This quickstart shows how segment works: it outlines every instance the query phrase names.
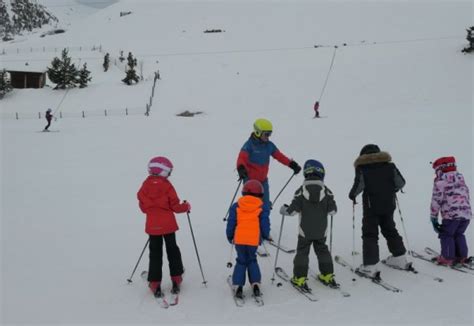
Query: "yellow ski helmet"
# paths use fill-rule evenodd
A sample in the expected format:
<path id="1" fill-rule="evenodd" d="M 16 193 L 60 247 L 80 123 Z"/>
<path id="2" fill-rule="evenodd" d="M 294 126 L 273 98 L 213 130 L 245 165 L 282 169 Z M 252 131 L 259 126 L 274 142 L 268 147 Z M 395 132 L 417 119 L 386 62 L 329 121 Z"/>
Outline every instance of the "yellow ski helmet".
<path id="1" fill-rule="evenodd" d="M 271 133 L 273 128 L 272 129 L 272 124 L 269 120 L 261 118 L 256 120 L 255 121 L 253 126 L 254 128 L 254 132 L 257 137 L 261 137 L 263 132 Z"/>

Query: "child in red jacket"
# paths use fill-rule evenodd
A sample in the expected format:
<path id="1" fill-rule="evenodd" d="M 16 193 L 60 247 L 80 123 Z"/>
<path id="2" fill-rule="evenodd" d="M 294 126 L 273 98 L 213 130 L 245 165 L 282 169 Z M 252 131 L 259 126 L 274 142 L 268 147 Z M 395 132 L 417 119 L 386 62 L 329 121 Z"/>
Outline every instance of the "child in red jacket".
<path id="1" fill-rule="evenodd" d="M 176 243 L 176 238 L 175 233 L 178 228 L 174 213 L 190 212 L 191 206 L 186 200 L 181 203 L 172 184 L 169 182 L 168 178 L 173 168 L 172 164 L 166 157 L 155 157 L 148 163 L 148 169 L 149 175 L 142 185 L 137 194 L 141 211 L 146 214 L 146 224 L 145 231 L 149 236 L 149 264 L 148 277 L 149 287 L 155 296 L 160 297 L 163 295 L 161 290 L 163 249 L 163 238 L 166 245 L 166 250 L 169 263 L 170 274 L 173 285 L 172 292 L 178 294 L 184 270 L 180 250 Z"/>

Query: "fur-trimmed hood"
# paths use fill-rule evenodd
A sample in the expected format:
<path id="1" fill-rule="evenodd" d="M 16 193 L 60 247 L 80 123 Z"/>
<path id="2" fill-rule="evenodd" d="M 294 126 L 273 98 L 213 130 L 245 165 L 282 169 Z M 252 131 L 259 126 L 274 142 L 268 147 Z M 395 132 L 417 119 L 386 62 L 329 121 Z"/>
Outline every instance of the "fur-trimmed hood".
<path id="1" fill-rule="evenodd" d="M 390 154 L 388 152 L 382 151 L 381 152 L 361 155 L 354 161 L 354 167 L 357 167 L 361 165 L 365 165 L 377 163 L 386 163 L 391 162 L 392 158 Z"/>

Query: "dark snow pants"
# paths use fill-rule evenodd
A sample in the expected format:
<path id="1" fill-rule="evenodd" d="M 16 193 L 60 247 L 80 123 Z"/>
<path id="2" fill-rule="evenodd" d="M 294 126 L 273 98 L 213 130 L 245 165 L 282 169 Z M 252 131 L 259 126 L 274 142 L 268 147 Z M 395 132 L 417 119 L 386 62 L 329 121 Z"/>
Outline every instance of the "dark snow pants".
<path id="1" fill-rule="evenodd" d="M 293 261 L 294 265 L 293 271 L 293 275 L 298 278 L 303 277 L 307 277 L 309 264 L 309 255 L 311 247 L 312 246 L 317 257 L 319 270 L 321 274 L 326 274 L 334 272 L 333 264 L 331 254 L 326 244 L 326 238 L 315 240 L 309 240 L 301 236 L 298 236 L 298 240 L 296 254 Z"/>
<path id="2" fill-rule="evenodd" d="M 48 121 L 47 119 L 47 124 L 44 129 L 44 130 L 48 130 L 49 126 L 50 128 L 51 123 L 51 119 L 49 119 Z"/>
<path id="3" fill-rule="evenodd" d="M 150 235 L 149 252 L 149 260 L 148 281 L 162 281 L 163 246 L 163 238 L 166 246 L 166 251 L 169 264 L 170 277 L 182 275 L 184 271 L 183 266 L 182 259 L 179 247 L 177 246 L 175 233 L 172 233 L 164 235 Z"/>
<path id="4" fill-rule="evenodd" d="M 383 214 L 368 213 L 364 212 L 364 216 L 362 222 L 363 257 L 363 265 L 376 265 L 379 261 L 379 248 L 378 244 L 379 226 L 383 236 L 385 237 L 389 251 L 395 257 L 400 256 L 406 253 L 406 250 L 402 238 L 397 231 L 393 216 L 393 210 L 391 213 Z"/>
<path id="5" fill-rule="evenodd" d="M 439 234 L 439 238 L 441 243 L 441 255 L 445 258 L 451 260 L 457 258 L 466 258 L 468 255 L 468 249 L 464 233 L 469 225 L 470 220 L 466 219 L 443 219 Z"/>

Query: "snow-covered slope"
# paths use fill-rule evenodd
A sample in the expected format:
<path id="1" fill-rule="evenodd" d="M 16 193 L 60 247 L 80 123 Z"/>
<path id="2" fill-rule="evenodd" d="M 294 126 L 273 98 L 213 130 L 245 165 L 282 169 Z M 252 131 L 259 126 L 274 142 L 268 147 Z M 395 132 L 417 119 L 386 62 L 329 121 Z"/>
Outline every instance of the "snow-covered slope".
<path id="1" fill-rule="evenodd" d="M 336 265 L 336 279 L 353 295 L 348 299 L 310 282 L 321 300 L 312 304 L 286 286 L 276 287 L 270 280 L 276 251 L 268 246 L 272 257 L 260 259 L 266 306 L 236 309 L 225 281 L 230 252 L 222 221 L 236 185 L 235 159 L 256 118 L 265 117 L 274 122 L 273 140 L 280 150 L 301 164 L 310 157 L 324 162 L 327 172 L 326 182 L 335 194 L 339 210 L 334 222 L 334 253 L 350 259 L 352 247 L 352 204 L 346 197 L 353 180 L 353 162 L 363 144 L 375 142 L 390 153 L 407 180 L 406 193 L 399 197 L 409 245 L 413 250 L 440 246 L 428 220 L 433 173 L 428 162 L 442 155 L 455 155 L 471 190 L 473 185 L 472 57 L 459 53 L 464 45 L 464 27 L 472 25 L 472 2 L 417 2 L 221 1 L 217 2 L 119 1 L 102 9 L 83 7 L 79 21 L 73 11 L 67 33 L 43 38 L 32 36 L 19 43 L 2 44 L 7 54 L 0 56 L 1 67 L 21 60 L 49 64 L 55 52 L 14 53 L 17 48 L 28 48 L 102 45 L 102 51 L 69 51 L 77 62 L 87 62 L 93 79 L 87 89 L 71 89 L 67 94 L 47 88 L 36 90 L 15 90 L 0 101 L 2 118 L 16 112 L 35 114 L 48 108 L 78 117 L 80 112 L 136 107 L 145 109 L 152 86 L 152 75 L 159 68 L 162 80 L 158 81 L 151 117 L 139 115 L 58 119 L 53 124 L 54 133 L 39 133 L 46 121 L 35 119 L 1 119 L 2 154 L 1 167 L 2 322 L 9 324 L 106 324 L 276 323 L 291 324 L 473 324 L 473 277 L 414 260 L 415 266 L 421 271 L 445 278 L 440 284 L 424 277 L 382 268 L 383 278 L 405 290 L 396 295 L 360 279 L 352 283 L 352 275 Z M 176 165 L 171 179 L 181 198 L 192 202 L 191 220 L 208 286 L 203 287 L 186 215 L 177 216 L 180 227 L 177 236 L 186 270 L 180 305 L 168 310 L 159 309 L 137 274 L 132 285 L 125 284 L 145 243 L 144 218 L 137 207 L 136 192 L 145 178 L 147 161 L 155 155 L 167 155 Z M 124 74 L 118 66 L 104 73 L 101 64 L 106 51 L 116 58 L 120 50 L 131 51 L 143 62 L 145 80 L 134 87 L 119 82 Z M 292 174 L 290 169 L 272 161 L 269 175 L 272 199 Z M 335 49 L 339 45 L 320 108 L 325 119 L 313 120 L 312 104 L 320 96 Z M 288 247 L 296 244 L 297 218 L 286 218 L 282 240 Z M 276 206 L 290 202 L 293 192 L 303 179 L 299 174 L 276 202 Z M 361 205 L 356 206 L 356 250 L 361 251 L 360 231 Z M 293 256 L 280 253 L 278 264 L 291 272 Z M 281 218 L 276 210 L 271 215 L 273 238 L 278 235 Z M 185 110 L 205 112 L 193 118 L 179 118 L 174 115 Z M 379 240 L 382 257 L 389 254 L 383 239 Z M 163 269 L 165 286 L 170 286 L 166 262 Z M 468 232 L 469 246 L 474 246 L 472 227 Z M 202 33 L 207 29 L 224 29 L 223 33 Z M 405 239 L 398 213 L 395 222 Z M 146 254 L 138 270 L 147 269 Z M 133 11 L 130 15 L 120 17 L 120 11 Z M 312 269 L 316 269 L 316 258 L 311 255 Z"/>

